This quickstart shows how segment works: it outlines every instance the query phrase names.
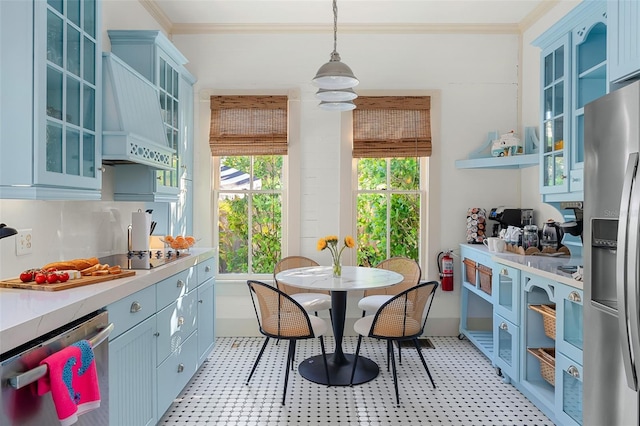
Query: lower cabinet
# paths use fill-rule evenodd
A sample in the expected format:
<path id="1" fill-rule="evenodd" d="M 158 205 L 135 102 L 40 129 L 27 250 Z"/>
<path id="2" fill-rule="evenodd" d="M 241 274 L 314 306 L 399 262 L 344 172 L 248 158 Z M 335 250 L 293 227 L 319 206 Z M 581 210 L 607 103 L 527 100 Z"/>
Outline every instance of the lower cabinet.
<path id="1" fill-rule="evenodd" d="M 531 268 L 516 268 L 512 260 L 501 264 L 501 258 L 490 254 L 484 248 L 462 244 L 461 249 L 461 308 L 460 337 L 465 337 L 483 352 L 500 372 L 505 382 L 510 383 L 519 390 L 557 425 L 583 425 L 582 412 L 583 291 L 578 287 L 567 285 L 560 276 L 558 281 L 531 272 Z M 490 287 L 481 284 L 481 274 L 490 275 L 492 283 Z M 491 268 L 491 272 L 482 272 L 481 266 Z M 486 320 L 489 315 L 491 322 L 487 328 Z"/>
<path id="2" fill-rule="evenodd" d="M 116 425 L 154 425 L 159 421 L 172 402 L 196 372 L 214 347 L 214 259 L 208 259 L 108 306 L 110 320 L 116 325 L 109 342 L 109 379 L 110 423 Z"/>

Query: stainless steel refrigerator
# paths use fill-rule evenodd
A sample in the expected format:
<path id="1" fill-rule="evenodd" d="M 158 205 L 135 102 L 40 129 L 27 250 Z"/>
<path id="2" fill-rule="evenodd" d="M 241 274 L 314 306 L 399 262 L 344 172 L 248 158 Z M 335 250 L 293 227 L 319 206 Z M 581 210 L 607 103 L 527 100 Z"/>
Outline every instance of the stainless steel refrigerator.
<path id="1" fill-rule="evenodd" d="M 583 417 L 585 425 L 639 425 L 638 379 L 640 374 L 640 302 L 639 298 L 640 182 L 638 167 L 640 144 L 640 81 L 613 92 L 585 106 L 584 225 L 584 289 L 586 302 L 584 308 L 583 386 L 584 390 Z"/>

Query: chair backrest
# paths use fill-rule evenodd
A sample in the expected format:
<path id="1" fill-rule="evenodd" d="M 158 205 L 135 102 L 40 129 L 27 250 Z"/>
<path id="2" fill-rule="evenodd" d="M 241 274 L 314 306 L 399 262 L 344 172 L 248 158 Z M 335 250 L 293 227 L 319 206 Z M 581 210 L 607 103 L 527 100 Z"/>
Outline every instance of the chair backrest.
<path id="1" fill-rule="evenodd" d="M 283 339 L 300 338 L 307 338 L 314 337 L 312 326 L 308 315 L 301 305 L 294 300 L 288 295 L 274 287 L 262 282 L 250 280 L 247 282 L 261 333 L 266 336 Z"/>
<path id="2" fill-rule="evenodd" d="M 401 282 L 392 286 L 388 287 L 367 290 L 364 292 L 364 296 L 377 295 L 396 295 L 418 284 L 421 276 L 421 269 L 419 265 L 415 260 L 404 257 L 393 257 L 380 262 L 376 267 L 376 268 L 388 270 L 401 274 L 404 278 Z"/>
<path id="3" fill-rule="evenodd" d="M 402 292 L 383 304 L 375 315 L 369 334 L 370 337 L 383 338 L 412 338 L 421 335 L 423 332 L 435 293 L 439 283 L 436 281 L 430 281 L 421 283 L 409 289 Z"/>
<path id="4" fill-rule="evenodd" d="M 277 273 L 287 270 L 302 267 L 319 266 L 319 264 L 312 259 L 302 256 L 290 256 L 282 259 L 275 265 L 273 274 L 275 283 L 277 288 L 289 295 L 292 295 L 298 293 L 322 293 L 329 294 L 329 292 L 320 291 L 300 288 L 292 286 L 279 282 L 275 277 Z"/>

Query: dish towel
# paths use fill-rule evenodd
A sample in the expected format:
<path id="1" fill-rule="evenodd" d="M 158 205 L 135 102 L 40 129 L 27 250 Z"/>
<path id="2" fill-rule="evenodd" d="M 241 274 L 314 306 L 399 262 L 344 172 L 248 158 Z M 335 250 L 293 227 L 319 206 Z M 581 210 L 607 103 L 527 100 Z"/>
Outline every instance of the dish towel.
<path id="1" fill-rule="evenodd" d="M 100 407 L 100 393 L 94 356 L 90 343 L 86 340 L 82 340 L 59 351 L 42 360 L 40 364 L 47 364 L 47 374 L 38 380 L 37 386 L 39 395 L 43 395 L 50 391 L 59 420 L 63 426 L 71 425 L 78 420 L 78 415 Z"/>

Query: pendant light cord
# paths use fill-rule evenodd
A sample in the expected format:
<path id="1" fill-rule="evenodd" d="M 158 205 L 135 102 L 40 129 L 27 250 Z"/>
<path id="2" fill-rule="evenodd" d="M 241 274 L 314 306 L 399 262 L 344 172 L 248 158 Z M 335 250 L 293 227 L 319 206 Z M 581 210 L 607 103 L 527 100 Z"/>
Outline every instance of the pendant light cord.
<path id="1" fill-rule="evenodd" d="M 333 53 L 337 55 L 337 0 L 333 0 L 333 5 L 334 25 L 334 46 Z"/>

